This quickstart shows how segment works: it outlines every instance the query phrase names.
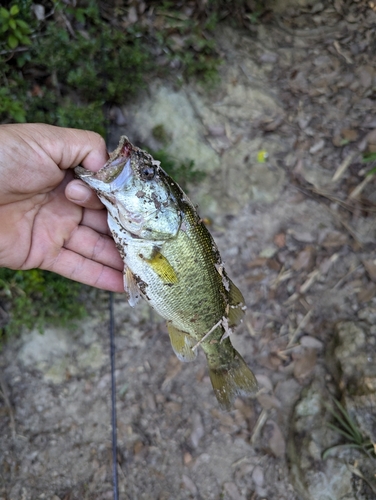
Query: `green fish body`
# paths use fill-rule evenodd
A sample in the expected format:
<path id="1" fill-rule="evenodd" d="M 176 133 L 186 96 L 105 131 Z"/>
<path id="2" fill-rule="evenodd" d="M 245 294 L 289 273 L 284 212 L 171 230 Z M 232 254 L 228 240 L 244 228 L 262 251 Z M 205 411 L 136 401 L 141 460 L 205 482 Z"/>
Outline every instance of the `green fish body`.
<path id="1" fill-rule="evenodd" d="M 78 176 L 94 189 L 108 210 L 108 222 L 115 242 L 124 262 L 124 286 L 130 304 L 134 306 L 141 295 L 166 320 L 172 346 L 179 360 L 190 361 L 196 358 L 198 345 L 202 347 L 207 357 L 210 377 L 215 394 L 222 408 L 229 409 L 236 395 L 250 395 L 258 389 L 256 379 L 240 355 L 233 347 L 229 337 L 236 325 L 240 323 L 244 314 L 245 306 L 242 294 L 227 276 L 215 242 L 190 201 L 181 189 L 149 154 L 134 146 L 123 136 L 118 147 L 111 155 L 105 166 L 97 174 L 78 167 L 74 170 Z"/>

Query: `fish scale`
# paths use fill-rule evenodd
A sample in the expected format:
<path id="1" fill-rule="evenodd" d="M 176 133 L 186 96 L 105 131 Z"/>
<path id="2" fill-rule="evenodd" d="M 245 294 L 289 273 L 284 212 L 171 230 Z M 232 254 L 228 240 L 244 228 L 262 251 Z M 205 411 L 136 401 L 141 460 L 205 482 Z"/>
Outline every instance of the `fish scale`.
<path id="1" fill-rule="evenodd" d="M 227 275 L 216 244 L 188 197 L 149 154 L 134 146 L 123 135 L 118 146 L 102 169 L 95 174 L 81 167 L 75 169 L 76 175 L 94 189 L 108 210 L 108 221 L 110 229 L 124 263 L 124 283 L 130 305 L 134 306 L 141 295 L 167 322 L 167 327 L 174 353 L 183 361 L 191 361 L 196 357 L 198 345 L 204 350 L 209 366 L 209 373 L 215 394 L 221 407 L 229 410 L 235 397 L 239 395 L 252 395 L 257 389 L 257 381 L 241 356 L 234 348 L 229 337 L 233 330 L 242 320 L 245 308 L 243 296 Z"/>

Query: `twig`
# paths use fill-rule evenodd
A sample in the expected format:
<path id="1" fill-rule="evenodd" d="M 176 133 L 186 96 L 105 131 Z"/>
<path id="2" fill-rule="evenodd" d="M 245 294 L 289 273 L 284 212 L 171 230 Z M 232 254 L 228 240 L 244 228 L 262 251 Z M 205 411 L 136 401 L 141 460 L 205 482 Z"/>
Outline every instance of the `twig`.
<path id="1" fill-rule="evenodd" d="M 360 470 L 350 464 L 347 464 L 347 466 L 350 472 L 356 475 L 365 481 L 369 486 L 373 492 L 374 493 L 376 493 L 376 489 L 374 485 L 366 478 L 364 476 L 360 471 Z"/>
<path id="2" fill-rule="evenodd" d="M 316 269 L 310 273 L 307 280 L 302 284 L 299 291 L 292 294 L 285 302 L 286 306 L 292 303 L 296 300 L 303 294 L 307 292 L 312 285 L 323 273 L 318 269 Z M 334 253 L 329 260 L 329 267 L 327 270 L 334 264 L 339 257 L 339 253 Z"/>
<path id="3" fill-rule="evenodd" d="M 341 178 L 344 173 L 358 154 L 359 154 L 358 151 L 354 151 L 349 154 L 346 157 L 339 166 L 333 176 L 331 180 L 332 183 L 334 183 Z"/>
<path id="4" fill-rule="evenodd" d="M 332 288 L 333 291 L 336 287 L 337 288 L 352 274 L 363 267 L 363 265 L 361 264 L 350 271 L 337 282 Z"/>
<path id="5" fill-rule="evenodd" d="M 293 274 L 291 270 L 287 270 L 287 272 L 283 267 L 278 275 L 271 285 L 271 287 L 270 285 L 271 290 L 275 290 L 279 285 L 281 282 L 285 281 L 290 278 Z"/>
<path id="6" fill-rule="evenodd" d="M 303 318 L 302 320 L 291 336 L 289 341 L 287 345 L 287 348 L 291 347 L 293 343 L 294 343 L 296 338 L 300 332 L 306 325 L 310 319 L 313 313 L 313 307 Z"/>
<path id="7" fill-rule="evenodd" d="M 358 238 L 355 231 L 352 228 L 348 223 L 343 220 L 341 216 L 329 207 L 324 204 L 323 204 L 333 217 L 337 219 L 345 228 L 350 234 L 352 237 L 358 244 L 361 248 L 363 248 L 363 244 Z"/>
<path id="8" fill-rule="evenodd" d="M 259 416 L 254 428 L 253 431 L 250 441 L 253 445 L 254 444 L 258 437 L 267 419 L 267 412 L 264 408 Z"/>
<path id="9" fill-rule="evenodd" d="M 359 185 L 353 189 L 349 195 L 350 200 L 351 199 L 355 199 L 358 197 L 369 182 L 374 179 L 374 174 L 369 174 L 371 175 L 367 175 Z"/>
<path id="10" fill-rule="evenodd" d="M 333 42 L 333 44 L 339 55 L 341 55 L 345 60 L 348 64 L 353 64 L 353 60 L 343 51 L 338 41 L 337 40 Z"/>

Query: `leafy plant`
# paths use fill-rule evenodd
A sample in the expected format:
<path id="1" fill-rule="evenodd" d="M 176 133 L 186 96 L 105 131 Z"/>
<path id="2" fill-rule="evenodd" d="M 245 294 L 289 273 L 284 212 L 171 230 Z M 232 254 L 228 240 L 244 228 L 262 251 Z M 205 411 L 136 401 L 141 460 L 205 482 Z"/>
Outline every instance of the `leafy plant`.
<path id="1" fill-rule="evenodd" d="M 0 116 L 5 115 L 9 116 L 17 122 L 21 123 L 26 121 L 26 114 L 21 102 L 13 95 L 10 88 L 2 87 L 0 89 Z"/>
<path id="2" fill-rule="evenodd" d="M 365 438 L 346 410 L 337 399 L 332 399 L 338 411 L 336 411 L 330 406 L 326 404 L 325 405 L 335 419 L 335 424 L 328 423 L 328 426 L 345 438 L 347 442 L 344 444 L 333 446 L 325 450 L 322 456 L 325 460 L 331 452 L 345 447 L 348 448 L 355 448 L 360 450 L 367 454 L 371 458 L 376 458 L 375 446 L 369 439 Z"/>
<path id="3" fill-rule="evenodd" d="M 19 17 L 20 11 L 19 5 L 15 4 L 11 6 L 9 10 L 3 7 L 0 7 L 0 41 L 5 43 L 7 48 L 14 49 L 21 45 L 30 45 L 31 41 L 28 35 L 31 33 L 31 29 L 28 23 Z"/>
<path id="4" fill-rule="evenodd" d="M 183 162 L 176 159 L 164 149 L 156 151 L 151 151 L 153 158 L 161 162 L 162 167 L 184 190 L 188 191 L 187 184 L 197 184 L 205 178 L 205 172 L 195 169 L 194 160 L 187 160 Z"/>
<path id="5" fill-rule="evenodd" d="M 376 152 L 368 152 L 370 153 L 365 153 L 362 158 L 362 162 L 365 163 L 373 163 L 373 165 L 376 161 Z M 376 168 L 374 165 L 366 174 L 366 176 L 370 176 L 375 174 L 376 172 Z"/>
<path id="6" fill-rule="evenodd" d="M 36 269 L 25 271 L 16 271 L 0 267 L 0 302 L 2 309 L 6 312 L 8 317 L 3 329 L 5 336 L 19 332 L 24 327 L 29 329 L 37 327 L 41 330 L 46 323 L 67 324 L 73 320 L 83 317 L 85 313 L 85 307 L 79 297 L 84 286 L 71 281 L 53 273 Z"/>
<path id="7" fill-rule="evenodd" d="M 170 64 L 176 69 L 175 74 L 179 79 L 179 71 L 183 77 L 188 78 L 192 77 L 199 78 L 203 83 L 214 84 L 218 81 L 218 68 L 221 62 L 213 37 L 214 31 L 217 25 L 217 17 L 215 13 L 209 15 L 201 22 L 197 22 L 197 20 L 188 18 L 181 13 L 174 11 L 174 6 L 165 2 L 157 11 L 164 21 L 164 29 L 159 31 L 154 34 L 158 45 L 163 48 L 164 54 L 168 57 Z"/>

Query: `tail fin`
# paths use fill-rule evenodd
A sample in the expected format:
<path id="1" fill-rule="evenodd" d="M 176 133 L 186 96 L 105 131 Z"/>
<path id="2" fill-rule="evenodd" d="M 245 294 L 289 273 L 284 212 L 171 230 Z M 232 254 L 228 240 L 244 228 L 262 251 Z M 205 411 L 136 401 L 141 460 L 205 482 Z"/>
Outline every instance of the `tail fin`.
<path id="1" fill-rule="evenodd" d="M 234 348 L 235 354 L 232 360 L 226 365 L 211 367 L 209 364 L 209 373 L 214 392 L 221 408 L 225 410 L 230 410 L 233 402 L 236 396 L 246 396 L 255 393 L 258 389 L 258 384 L 254 375 L 238 352 Z"/>

